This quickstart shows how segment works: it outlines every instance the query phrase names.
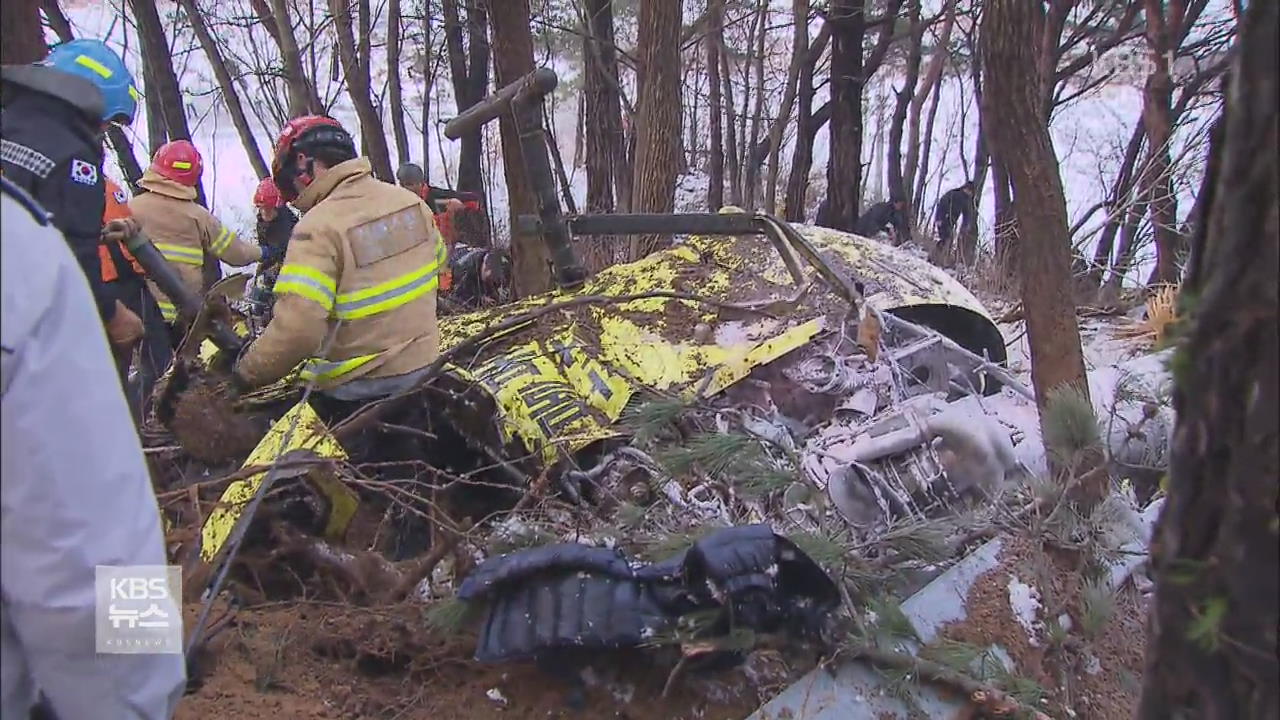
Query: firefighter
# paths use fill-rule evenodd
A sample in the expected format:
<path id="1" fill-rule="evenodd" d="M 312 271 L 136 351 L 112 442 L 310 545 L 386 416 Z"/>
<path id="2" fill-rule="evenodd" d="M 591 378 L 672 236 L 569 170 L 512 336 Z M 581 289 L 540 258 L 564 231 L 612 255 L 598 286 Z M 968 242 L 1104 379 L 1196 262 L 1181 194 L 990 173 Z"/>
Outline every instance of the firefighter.
<path id="1" fill-rule="evenodd" d="M 950 190 L 941 197 L 935 208 L 935 225 L 939 252 L 944 253 L 948 250 L 956 230 L 957 223 L 968 223 L 976 212 L 974 197 L 975 187 L 973 182 L 969 181 L 958 187 Z"/>
<path id="2" fill-rule="evenodd" d="M 167 368 L 173 358 L 168 329 L 158 306 L 145 283 L 145 270 L 127 249 L 125 242 L 141 230 L 128 205 L 129 199 L 124 190 L 110 178 L 104 176 L 105 198 L 103 243 L 98 246 L 99 264 L 102 281 L 132 310 L 143 320 L 144 332 L 140 345 L 139 362 L 134 382 L 129 382 L 128 373 L 132 352 L 121 358 L 121 350 L 117 347 L 118 365 L 135 420 L 141 421 L 154 384 Z"/>
<path id="3" fill-rule="evenodd" d="M 352 137 L 335 119 L 306 115 L 289 121 L 276 141 L 272 175 L 283 199 L 303 213 L 290 239 L 275 287 L 276 301 L 273 318 L 262 334 L 244 350 L 233 371 L 240 390 L 262 386 L 283 377 L 301 361 L 308 360 L 298 380 L 315 383 L 323 396 L 344 404 L 397 393 L 415 384 L 439 353 L 435 298 L 443 250 L 430 208 L 413 192 L 373 179 L 369 160 L 357 156 Z"/>
<path id="4" fill-rule="evenodd" d="M 138 94 L 132 76 L 119 56 L 99 40 L 79 39 L 56 46 L 41 64 L 4 66 L 0 71 L 4 113 L 0 113 L 0 168 L 6 178 L 24 190 L 52 214 L 52 221 L 70 246 L 85 275 L 111 344 L 122 351 L 135 345 L 144 332 L 144 321 L 128 305 L 141 283 L 114 243 L 107 248 L 122 278 L 114 289 L 102 279 L 99 251 L 106 193 L 103 176 L 103 136 L 110 123 L 131 123 L 136 111 Z M 118 291 L 129 290 L 122 299 Z"/>
<path id="5" fill-rule="evenodd" d="M 231 265 L 241 267 L 258 261 L 263 257 L 260 249 L 242 239 L 197 202 L 196 188 L 202 173 L 202 157 L 188 140 L 175 140 L 159 147 L 139 184 L 145 191 L 132 199 L 129 205 L 135 217 L 161 254 L 173 265 L 189 288 L 200 296 L 204 293 L 202 269 L 206 252 Z M 178 307 L 152 284 L 152 289 L 165 320 L 174 330 L 174 344 L 180 340 L 182 333 L 177 327 Z"/>
<path id="6" fill-rule="evenodd" d="M 182 655 L 149 653 L 115 654 L 95 652 L 95 618 L 102 619 L 95 595 L 95 566 L 164 565 L 166 561 L 160 517 L 140 442 L 127 418 L 126 400 L 114 383 L 108 343 L 92 305 L 86 276 L 42 208 L 5 179 L 0 179 L 2 321 L 0 327 L 3 426 L 2 483 L 3 520 L 0 525 L 0 718 L 34 718 L 33 705 L 46 717 L 170 719 L 186 685 Z M 182 615 L 169 598 L 155 600 L 155 607 L 176 622 Z"/>

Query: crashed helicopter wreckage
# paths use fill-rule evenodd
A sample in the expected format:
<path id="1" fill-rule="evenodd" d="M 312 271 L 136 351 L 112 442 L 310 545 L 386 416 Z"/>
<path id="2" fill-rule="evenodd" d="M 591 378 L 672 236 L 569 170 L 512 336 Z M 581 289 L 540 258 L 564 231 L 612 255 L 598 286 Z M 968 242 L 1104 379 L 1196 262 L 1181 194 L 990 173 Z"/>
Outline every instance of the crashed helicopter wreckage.
<path id="1" fill-rule="evenodd" d="M 214 596 L 263 496 L 275 480 L 302 479 L 307 530 L 340 543 L 362 502 L 336 469 L 346 459 L 384 459 L 387 438 L 397 434 L 396 451 L 450 477 L 473 477 L 479 482 L 458 485 L 454 508 L 458 517 L 491 517 L 513 507 L 540 477 L 572 501 L 585 502 L 605 494 L 598 485 L 628 474 L 619 465 L 652 465 L 617 422 L 642 397 L 652 395 L 739 409 L 751 434 L 794 447 L 806 486 L 827 494 L 842 518 L 855 527 L 881 526 L 901 516 L 934 514 L 953 496 L 986 496 L 1011 472 L 1007 436 L 989 421 L 966 422 L 962 413 L 985 415 L 964 400 L 1005 386 L 1026 393 L 1002 368 L 1005 343 L 980 301 L 948 274 L 903 250 L 854 235 L 729 209 L 719 214 L 560 216 L 549 172 L 537 173 L 539 147 L 524 153 L 542 205 L 538 218 L 523 218 L 516 231 L 540 234 L 550 247 L 560 290 L 482 311 L 440 318 L 442 358 L 414 392 L 376 403 L 329 428 L 310 406 L 295 375 L 232 400 L 221 395 L 220 351 L 207 337 L 215 324 L 248 335 L 243 277 L 224 280 L 180 347 L 174 368 L 157 389 L 156 415 L 188 453 L 210 466 L 243 463 L 213 512 L 203 517 L 196 555 L 214 583 L 189 585 Z M 584 278 L 572 254 L 569 232 L 581 235 L 667 234 L 679 239 L 669 248 Z M 734 523 L 722 504 L 696 498 L 696 489 L 658 481 L 668 501 L 709 521 Z M 788 488 L 785 519 L 804 527 L 821 514 L 814 499 L 795 499 Z M 494 96 L 509 103 L 545 86 L 547 75 L 534 74 Z M 409 411 L 394 423 L 367 424 L 371 411 L 397 403 Z M 491 111 L 493 98 L 473 108 L 473 121 Z M 212 397 L 223 410 L 211 421 L 207 406 Z M 540 122 L 540 114 L 520 112 L 526 123 Z"/>

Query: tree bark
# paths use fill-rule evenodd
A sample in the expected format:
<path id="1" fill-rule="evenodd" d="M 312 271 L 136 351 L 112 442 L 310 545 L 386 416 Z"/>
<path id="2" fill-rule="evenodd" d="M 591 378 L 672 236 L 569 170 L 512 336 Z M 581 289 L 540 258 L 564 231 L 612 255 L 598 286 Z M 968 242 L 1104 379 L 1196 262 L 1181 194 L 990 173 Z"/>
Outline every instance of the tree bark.
<path id="1" fill-rule="evenodd" d="M 1074 385 L 1087 396 L 1088 391 L 1071 287 L 1071 250 L 1065 199 L 1052 142 L 1043 113 L 1034 45 L 1026 43 L 1024 38 L 1040 36 L 1045 22 L 1043 6 L 1021 0 L 992 0 L 985 7 L 980 40 L 985 75 L 982 112 L 991 130 L 991 152 L 1008 171 L 1013 190 L 1013 204 L 1019 227 L 1036 228 L 1035 239 L 1019 244 L 1019 267 L 1032 367 L 1032 377 L 1043 426 L 1044 408 L 1051 391 L 1064 385 Z M 1104 476 L 1102 485 L 1085 488 L 1080 499 L 1086 504 L 1099 499 L 1106 490 Z"/>
<path id="2" fill-rule="evenodd" d="M 920 159 L 920 134 L 921 116 L 925 101 L 931 96 L 937 98 L 942 72 L 949 55 L 949 44 L 955 17 L 955 0 L 948 0 L 942 27 L 938 34 L 938 39 L 925 70 L 922 82 L 911 98 L 908 115 L 907 148 L 902 189 L 910 207 L 917 209 L 923 203 L 922 193 L 913 191 L 918 173 L 922 180 L 926 173 L 926 168 L 917 167 Z M 917 69 L 919 61 L 917 57 Z"/>
<path id="3" fill-rule="evenodd" d="M 523 235 L 514 232 L 516 216 L 537 213 L 536 201 L 527 177 L 521 151 L 518 130 L 511 113 L 504 113 L 500 118 L 503 166 L 508 192 L 511 235 L 511 247 L 514 270 L 514 287 L 517 295 L 526 296 L 551 290 L 550 255 L 540 235 Z M 496 86 L 502 87 L 535 70 L 528 0 L 486 0 L 489 14 Z"/>
<path id="4" fill-rule="evenodd" d="M 589 213 L 607 213 L 615 211 L 615 189 L 623 153 L 623 136 L 612 6 L 611 0 L 587 0 L 586 35 L 584 42 L 585 77 L 584 82 L 584 128 L 586 136 L 587 206 Z"/>
<path id="5" fill-rule="evenodd" d="M 4 64 L 32 64 L 47 56 L 48 49 L 44 41 L 39 12 L 40 4 L 39 0 L 5 0 L 0 6 L 0 61 Z"/>
<path id="6" fill-rule="evenodd" d="M 1167 4 L 1158 0 L 1145 0 L 1146 36 L 1153 69 L 1144 86 L 1143 120 L 1146 130 L 1151 171 L 1154 175 L 1148 202 L 1151 209 L 1157 258 L 1150 283 L 1176 282 L 1178 273 L 1174 257 L 1182 243 L 1177 223 L 1177 207 L 1171 170 L 1172 106 L 1173 81 L 1170 71 L 1170 59 L 1180 43 L 1174 40 L 1182 35 L 1182 23 L 1185 12 L 1185 0 L 1170 0 Z"/>
<path id="7" fill-rule="evenodd" d="M 467 29 L 465 50 L 463 27 L 458 11 L 458 0 L 442 0 L 446 41 L 457 108 L 459 115 L 487 94 L 489 75 L 490 46 L 486 34 L 489 23 L 489 11 L 487 2 L 473 2 L 468 6 L 466 24 Z M 483 128 L 477 128 L 461 136 L 457 186 L 459 190 L 480 193 L 484 192 L 481 163 L 483 151 Z"/>
<path id="8" fill-rule="evenodd" d="M 269 176 L 269 169 L 261 154 L 230 72 L 197 4 L 197 0 L 179 0 L 204 51 L 209 60 L 228 110 L 250 163 L 259 179 Z"/>
<path id="9" fill-rule="evenodd" d="M 739 161 L 737 124 L 732 74 L 727 51 L 722 32 L 719 32 L 717 38 L 719 45 L 719 58 L 721 66 L 722 98 L 725 110 L 725 148 L 729 189 L 729 203 L 735 206 L 742 206 L 743 200 L 741 173 L 742 167 Z"/>
<path id="10" fill-rule="evenodd" d="M 817 120 L 812 106 L 815 93 L 813 77 L 816 66 L 830 38 L 830 23 L 825 24 L 809 49 L 798 78 L 796 136 L 784 202 L 784 218 L 790 222 L 803 222 L 805 218 L 806 199 L 812 162 L 812 150 L 817 131 L 821 124 Z"/>
<path id="11" fill-rule="evenodd" d="M 1125 150 L 1125 154 L 1109 197 L 1108 219 L 1093 255 L 1093 261 L 1086 274 L 1086 281 L 1089 286 L 1100 288 L 1104 274 L 1111 261 L 1115 238 L 1120 225 L 1128 210 L 1128 201 L 1133 183 L 1133 170 L 1140 152 L 1145 134 L 1143 122 L 1139 119 L 1135 126 Z"/>
<path id="12" fill-rule="evenodd" d="M 768 3 L 762 1 L 757 5 L 752 37 L 754 41 L 754 50 L 752 60 L 755 77 L 755 95 L 750 124 L 750 140 L 744 145 L 752 150 L 745 160 L 746 169 L 745 192 L 747 209 L 753 210 L 759 208 L 760 183 L 762 166 L 767 155 L 767 143 L 764 144 L 764 151 L 757 156 L 756 148 L 761 145 L 760 141 L 765 92 L 764 83 L 764 69 L 766 30 L 768 11 Z"/>
<path id="13" fill-rule="evenodd" d="M 639 79 L 639 96 L 633 193 L 634 212 L 670 213 L 673 209 L 681 143 L 680 36 L 683 0 L 650 0 L 641 5 L 638 50 L 643 72 Z M 659 236 L 640 236 L 631 240 L 630 259 L 636 260 L 659 248 L 666 239 Z"/>
<path id="14" fill-rule="evenodd" d="M 338 40 L 338 54 L 346 80 L 347 89 L 358 118 L 365 151 L 371 163 L 375 177 L 387 182 L 394 182 L 394 175 L 381 118 L 372 102 L 370 68 L 360 61 L 364 50 L 358 50 L 352 24 L 350 0 L 329 0 L 329 7 L 333 17 Z M 361 39 L 362 46 L 367 40 Z M 368 0 L 359 0 L 362 4 Z"/>
<path id="15" fill-rule="evenodd" d="M 388 88 L 391 118 L 397 151 L 398 163 L 407 163 L 410 157 L 409 144 L 405 122 L 400 73 L 401 55 L 401 13 L 400 0 L 389 0 L 387 48 L 388 68 Z M 429 129 L 424 124 L 424 133 Z M 424 93 L 424 103 L 428 97 Z"/>
<path id="16" fill-rule="evenodd" d="M 1176 416 L 1166 502 L 1152 538 L 1152 564 L 1157 588 L 1149 622 L 1144 688 L 1137 716 L 1143 720 L 1171 718 L 1280 718 L 1280 695 L 1276 681 L 1277 627 L 1280 622 L 1280 523 L 1277 519 L 1280 461 L 1277 405 L 1280 401 L 1276 267 L 1280 260 L 1280 214 L 1277 203 L 1277 107 L 1280 101 L 1275 71 L 1280 43 L 1280 6 L 1272 2 L 1248 2 L 1226 107 L 1212 146 L 1209 167 L 1214 179 L 1206 202 L 1207 222 L 1198 222 L 1190 269 L 1182 290 L 1188 331 L 1173 363 Z"/>
<path id="17" fill-rule="evenodd" d="M 154 64 L 148 61 L 152 56 L 147 48 L 146 35 L 139 32 L 139 43 L 144 60 L 142 69 L 143 93 L 143 103 L 146 114 L 147 143 L 151 154 L 167 142 L 169 138 L 164 109 L 164 103 Z"/>
<path id="18" fill-rule="evenodd" d="M 795 102 L 801 69 L 805 62 L 809 46 L 808 31 L 809 0 L 793 0 L 792 13 L 793 23 L 792 54 L 782 101 L 769 133 L 769 150 L 767 180 L 765 195 L 765 210 L 771 214 L 776 214 L 777 198 L 777 186 L 779 171 L 779 159 L 785 125 L 790 122 L 792 108 Z"/>
<path id="19" fill-rule="evenodd" d="M 925 26 L 921 19 L 921 0 L 912 0 L 909 11 L 910 23 L 909 29 L 910 41 L 907 51 L 907 61 L 906 74 L 902 89 L 895 91 L 896 100 L 894 112 L 889 132 L 888 188 L 890 197 L 908 198 L 908 192 L 906 168 L 902 154 L 904 131 L 907 119 L 916 91 L 922 58 L 922 43 Z"/>
<path id="20" fill-rule="evenodd" d="M 421 115 L 423 163 L 424 176 L 430 179 L 431 169 L 431 115 L 430 108 L 436 79 L 431 24 L 431 9 L 429 0 L 424 0 L 422 14 L 423 49 L 423 67 L 424 83 L 422 97 Z"/>
<path id="21" fill-rule="evenodd" d="M 308 80 L 302 64 L 301 55 L 293 28 L 287 0 L 270 0 L 271 16 L 276 29 L 274 35 L 279 45 L 284 65 L 284 69 L 289 99 L 289 114 L 291 118 L 312 113 L 319 113 L 323 111 L 323 105 L 318 96 L 314 87 Z M 264 17 L 264 25 L 270 27 Z M 261 13 L 264 8 L 255 8 Z"/>
<path id="22" fill-rule="evenodd" d="M 832 0 L 829 21 L 833 24 L 830 78 L 832 111 L 830 122 L 831 152 L 827 170 L 827 190 L 828 216 L 818 221 L 832 228 L 851 232 L 858 216 L 861 197 L 862 89 L 864 83 L 863 44 L 865 33 L 865 0 Z"/>
<path id="23" fill-rule="evenodd" d="M 706 33 L 703 41 L 706 47 L 709 89 L 709 148 L 707 205 L 710 211 L 718 211 L 724 204 L 724 172 L 725 166 L 723 128 L 723 105 L 721 91 L 722 80 L 721 75 L 720 50 L 723 43 L 723 0 L 707 0 L 707 22 L 710 29 Z"/>

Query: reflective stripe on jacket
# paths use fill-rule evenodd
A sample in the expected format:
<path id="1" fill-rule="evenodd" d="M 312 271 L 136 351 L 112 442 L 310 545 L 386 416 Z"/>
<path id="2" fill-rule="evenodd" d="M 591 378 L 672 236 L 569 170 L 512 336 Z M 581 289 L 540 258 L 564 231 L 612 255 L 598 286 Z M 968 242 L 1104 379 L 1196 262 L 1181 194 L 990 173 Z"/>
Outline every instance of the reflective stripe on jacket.
<path id="1" fill-rule="evenodd" d="M 239 267 L 259 261 L 262 251 L 255 245 L 239 238 L 237 234 L 195 201 L 196 189 L 176 183 L 149 170 L 144 173 L 140 185 L 147 191 L 135 196 L 129 203 L 130 209 L 159 252 L 173 265 L 184 282 L 194 293 L 203 294 L 202 270 L 205 249 L 230 265 Z M 173 304 L 152 282 L 151 289 L 167 321 L 172 322 L 178 317 Z"/>
<path id="2" fill-rule="evenodd" d="M 304 190 L 293 204 L 305 213 L 296 226 L 274 287 L 276 302 L 271 323 L 245 353 L 236 370 L 249 385 L 263 385 L 284 376 L 301 361 L 307 361 L 299 378 L 329 388 L 360 377 L 383 377 L 403 374 L 425 367 L 437 357 L 436 294 L 440 272 L 447 256 L 429 209 L 413 192 L 373 179 L 367 159 L 359 158 L 336 165 Z M 322 343 L 335 323 L 339 324 L 328 352 L 318 358 Z"/>

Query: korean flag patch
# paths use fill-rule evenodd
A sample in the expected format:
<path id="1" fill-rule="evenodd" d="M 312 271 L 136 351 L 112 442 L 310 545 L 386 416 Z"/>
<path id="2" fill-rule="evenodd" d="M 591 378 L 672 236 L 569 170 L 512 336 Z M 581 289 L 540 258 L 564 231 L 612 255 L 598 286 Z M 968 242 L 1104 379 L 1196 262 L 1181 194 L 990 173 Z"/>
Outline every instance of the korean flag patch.
<path id="1" fill-rule="evenodd" d="M 120 189 L 116 189 L 113 194 L 116 202 L 123 205 L 128 203 L 128 198 L 124 192 L 124 191 Z"/>
<path id="2" fill-rule="evenodd" d="M 71 165 L 71 179 L 75 182 L 91 186 L 96 184 L 98 180 L 98 171 L 94 165 L 79 159 L 73 159 Z"/>

